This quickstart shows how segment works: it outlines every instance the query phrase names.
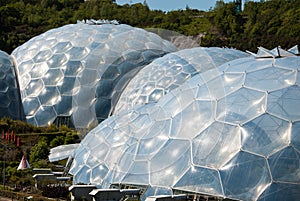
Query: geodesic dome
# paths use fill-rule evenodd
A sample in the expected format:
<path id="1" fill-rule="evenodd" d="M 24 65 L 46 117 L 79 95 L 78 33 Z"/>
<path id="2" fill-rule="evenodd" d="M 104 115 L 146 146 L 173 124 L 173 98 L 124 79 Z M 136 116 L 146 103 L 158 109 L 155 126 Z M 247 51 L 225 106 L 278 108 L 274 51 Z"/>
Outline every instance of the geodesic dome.
<path id="1" fill-rule="evenodd" d="M 92 25 L 83 23 L 77 23 L 50 30 L 30 40 L 13 51 L 12 55 L 15 59 L 18 73 L 22 100 L 27 121 L 38 126 L 45 126 L 51 123 L 72 125 L 76 128 L 82 128 L 84 129 L 97 124 L 108 116 L 110 110 L 112 106 L 111 101 L 119 96 L 115 92 L 115 87 L 124 75 L 128 74 L 133 75 L 132 71 L 150 62 L 155 58 L 177 49 L 172 44 L 162 39 L 158 36 L 141 29 L 122 24 L 121 25 L 109 24 Z M 124 76 L 129 79 L 131 76 Z"/>
<path id="2" fill-rule="evenodd" d="M 227 62 L 235 59 L 249 56 L 249 54 L 235 49 L 212 47 L 208 48 L 202 47 L 187 49 L 172 53 L 166 55 L 153 61 L 153 62 L 141 69 L 136 76 L 131 79 L 122 93 L 114 109 L 114 113 L 117 113 L 122 110 L 126 109 L 130 109 L 137 105 L 140 105 L 157 102 L 159 99 L 170 91 L 176 88 L 197 74 L 219 66 Z"/>
<path id="3" fill-rule="evenodd" d="M 243 58 L 231 61 L 219 67 L 194 76 L 188 81 L 162 98 L 155 104 L 142 105 L 131 110 L 122 112 L 109 118 L 88 134 L 76 151 L 74 161 L 70 171 L 74 176 L 74 183 L 88 183 L 98 185 L 98 187 L 107 188 L 114 184 L 128 184 L 147 187 L 145 195 L 164 194 L 172 194 L 174 190 L 204 194 L 240 200 L 298 200 L 300 196 L 300 110 L 298 106 L 300 102 L 300 90 L 299 81 L 300 57 L 279 49 L 285 57 L 279 57 L 271 51 L 264 51 L 266 58 L 256 57 Z"/>
<path id="4" fill-rule="evenodd" d="M 23 120 L 24 118 L 24 114 L 22 108 L 19 90 L 13 62 L 8 54 L 2 51 L 0 51 L 0 119 L 3 117 L 8 117 L 17 120 Z"/>

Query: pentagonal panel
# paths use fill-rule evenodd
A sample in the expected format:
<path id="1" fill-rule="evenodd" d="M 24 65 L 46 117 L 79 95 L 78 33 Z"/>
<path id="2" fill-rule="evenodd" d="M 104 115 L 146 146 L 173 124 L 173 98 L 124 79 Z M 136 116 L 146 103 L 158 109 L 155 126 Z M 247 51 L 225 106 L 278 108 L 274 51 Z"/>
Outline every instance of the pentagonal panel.
<path id="1" fill-rule="evenodd" d="M 91 171 L 89 167 L 83 166 L 78 172 L 77 176 L 76 176 L 73 178 L 75 182 L 78 181 L 82 181 L 86 183 L 88 183 L 91 177 Z M 79 173 L 85 173 L 85 175 L 83 176 L 84 175 Z"/>

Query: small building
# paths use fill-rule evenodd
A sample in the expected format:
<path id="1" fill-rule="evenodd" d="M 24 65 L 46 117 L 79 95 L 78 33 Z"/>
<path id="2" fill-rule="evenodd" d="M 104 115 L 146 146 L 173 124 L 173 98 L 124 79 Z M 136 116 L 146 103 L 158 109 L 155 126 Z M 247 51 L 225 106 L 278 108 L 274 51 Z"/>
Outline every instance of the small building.
<path id="1" fill-rule="evenodd" d="M 35 186 L 38 190 L 41 186 L 42 187 L 49 184 L 60 184 L 65 183 L 71 179 L 70 177 L 65 177 L 63 176 L 63 172 L 51 172 L 53 171 L 49 168 L 34 168 L 32 171 L 34 175 L 33 176 L 34 180 L 35 178 Z"/>
<path id="2" fill-rule="evenodd" d="M 100 189 L 95 189 L 91 191 L 90 194 L 93 198 L 93 201 L 110 201 L 115 200 L 115 201 L 123 199 L 121 200 L 123 200 L 131 198 L 132 201 L 132 198 L 136 198 L 136 200 L 140 200 L 140 189 Z"/>
<path id="3" fill-rule="evenodd" d="M 89 194 L 92 190 L 96 189 L 96 186 L 94 185 L 73 185 L 69 187 L 69 190 L 71 194 L 71 201 L 78 201 L 82 200 L 91 201 L 93 200 L 93 197 L 90 195 Z"/>
<path id="4" fill-rule="evenodd" d="M 41 187 L 46 185 L 55 183 L 57 180 L 55 175 L 51 173 L 49 174 L 34 174 L 33 177 L 35 180 L 35 187 L 39 189 Z"/>

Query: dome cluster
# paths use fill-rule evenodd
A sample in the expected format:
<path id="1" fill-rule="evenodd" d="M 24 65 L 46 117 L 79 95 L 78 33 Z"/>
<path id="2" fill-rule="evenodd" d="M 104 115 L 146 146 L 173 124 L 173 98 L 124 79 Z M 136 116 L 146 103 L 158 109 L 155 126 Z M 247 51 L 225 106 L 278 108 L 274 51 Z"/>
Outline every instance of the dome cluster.
<path id="1" fill-rule="evenodd" d="M 96 21 L 90 20 L 50 30 L 33 38 L 13 51 L 12 56 L 0 51 L 0 117 L 7 116 L 16 119 L 25 119 L 36 126 L 46 126 L 50 124 L 73 126 L 77 130 L 87 130 L 94 127 L 85 137 L 79 145 L 58 148 L 53 151 L 51 160 L 59 160 L 74 154 L 70 172 L 73 176 L 74 184 L 82 183 L 95 185 L 99 188 L 110 188 L 114 185 L 131 185 L 145 188 L 142 199 L 152 195 L 172 195 L 178 191 L 241 200 L 300 200 L 300 101 L 300 80 L 299 76 L 300 62 L 298 47 L 285 51 L 279 47 L 272 50 L 260 48 L 257 54 L 249 53 L 227 48 L 210 48 L 198 47 L 178 51 L 174 45 L 155 34 L 147 31 L 111 21 Z"/>
<path id="2" fill-rule="evenodd" d="M 146 187 L 145 195 L 162 194 L 169 194 L 176 190 L 212 195 L 219 197 L 241 200 L 299 200 L 300 184 L 300 129 L 300 111 L 298 105 L 300 101 L 299 71 L 300 65 L 300 57 L 294 56 L 275 58 L 269 56 L 274 54 L 270 52 L 266 58 L 254 57 L 248 57 L 232 60 L 218 67 L 198 74 L 167 94 L 155 103 L 142 104 L 123 111 L 109 118 L 88 134 L 76 151 L 74 162 L 70 172 L 74 175 L 74 183 L 89 183 L 97 185 L 102 188 L 108 188 L 113 184 L 133 184 Z"/>

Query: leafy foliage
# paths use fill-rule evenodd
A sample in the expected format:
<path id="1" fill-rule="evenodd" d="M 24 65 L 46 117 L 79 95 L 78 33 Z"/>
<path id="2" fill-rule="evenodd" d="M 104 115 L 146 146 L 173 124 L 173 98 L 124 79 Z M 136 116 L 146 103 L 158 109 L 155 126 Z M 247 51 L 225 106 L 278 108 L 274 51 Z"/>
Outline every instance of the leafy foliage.
<path id="1" fill-rule="evenodd" d="M 20 139 L 20 146 L 17 146 L 16 142 L 11 138 L 10 140 L 5 138 L 0 140 L 0 171 L 3 172 L 5 167 L 5 184 L 8 186 L 15 187 L 19 190 L 34 185 L 31 169 L 16 170 L 23 155 L 27 156 L 29 159 L 31 167 L 36 168 L 50 168 L 54 170 L 57 169 L 55 164 L 49 163 L 48 156 L 50 148 L 70 142 L 77 143 L 80 141 L 79 137 L 76 132 L 73 131 L 64 125 L 58 128 L 54 125 L 50 125 L 49 127 L 39 128 L 25 122 L 13 120 L 5 117 L 0 120 L 0 129 L 4 134 L 9 133 L 15 133 Z M 62 161 L 56 165 L 64 165 L 66 161 Z M 2 184 L 4 177 L 0 178 Z"/>
<path id="2" fill-rule="evenodd" d="M 35 145 L 31 148 L 30 155 L 30 161 L 31 163 L 41 161 L 39 160 L 44 160 L 48 158 L 49 152 L 48 145 L 47 147 L 47 142 L 45 138 L 43 138 Z"/>

